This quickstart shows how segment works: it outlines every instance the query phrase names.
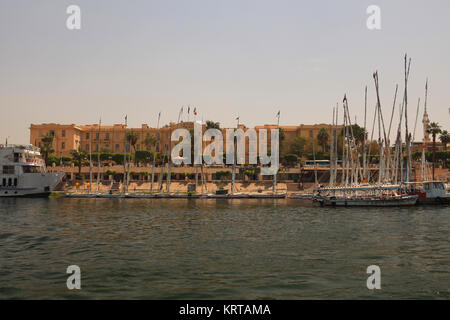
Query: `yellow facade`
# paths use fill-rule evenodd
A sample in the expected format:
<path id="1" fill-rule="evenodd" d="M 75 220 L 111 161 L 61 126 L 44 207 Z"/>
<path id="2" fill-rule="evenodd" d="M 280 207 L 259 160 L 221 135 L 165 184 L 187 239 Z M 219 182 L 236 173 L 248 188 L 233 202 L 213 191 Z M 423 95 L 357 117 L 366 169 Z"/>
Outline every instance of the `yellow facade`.
<path id="1" fill-rule="evenodd" d="M 70 150 L 78 149 L 80 147 L 88 152 L 106 152 L 117 153 L 130 152 L 130 147 L 125 138 L 127 133 L 132 131 L 138 134 L 138 139 L 136 145 L 136 150 L 148 150 L 163 153 L 167 153 L 171 146 L 169 138 L 173 129 L 180 128 L 193 129 L 194 125 L 193 122 L 182 122 L 178 124 L 171 123 L 159 129 L 152 128 L 145 124 L 141 124 L 141 128 L 129 128 L 123 124 L 115 124 L 111 126 L 99 126 L 98 124 L 77 126 L 76 124 L 66 125 L 52 123 L 44 124 L 31 124 L 30 129 L 30 143 L 38 147 L 41 145 L 42 139 L 48 133 L 53 134 L 54 138 L 53 142 L 54 156 L 70 156 Z M 298 137 L 303 137 L 307 139 L 316 138 L 319 132 L 322 128 L 326 129 L 331 137 L 332 125 L 328 124 L 302 125 L 296 126 L 279 126 L 284 130 L 285 136 L 285 141 L 288 142 Z M 155 146 L 145 145 L 145 140 L 147 136 L 153 136 L 159 140 L 159 144 Z M 255 126 L 257 132 L 261 129 L 277 129 L 276 125 Z M 239 125 L 244 131 L 248 129 L 245 125 Z M 225 129 L 222 129 L 223 134 L 225 138 Z M 268 134 L 269 141 L 270 143 L 270 134 Z M 205 130 L 204 124 L 202 129 Z"/>

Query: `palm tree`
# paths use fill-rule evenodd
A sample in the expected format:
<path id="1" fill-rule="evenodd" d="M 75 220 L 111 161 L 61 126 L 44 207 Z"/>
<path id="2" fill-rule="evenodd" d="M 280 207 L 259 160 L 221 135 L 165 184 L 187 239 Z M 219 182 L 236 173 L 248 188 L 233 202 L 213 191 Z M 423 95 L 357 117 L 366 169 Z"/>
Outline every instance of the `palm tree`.
<path id="1" fill-rule="evenodd" d="M 206 123 L 206 130 L 211 129 L 220 129 L 220 124 L 219 122 L 215 122 L 210 120 L 207 120 Z"/>
<path id="2" fill-rule="evenodd" d="M 84 160 L 86 160 L 88 156 L 88 153 L 79 146 L 77 150 L 71 150 L 70 153 L 73 159 L 77 161 L 78 169 L 79 169 L 78 171 L 79 175 L 81 172 L 81 168 Z"/>
<path id="3" fill-rule="evenodd" d="M 41 150 L 41 152 L 44 157 L 45 162 L 47 165 L 49 155 L 55 152 L 54 151 L 53 145 L 54 135 L 49 133 L 47 133 L 42 139 L 42 143 L 40 148 Z"/>
<path id="4" fill-rule="evenodd" d="M 286 136 L 285 132 L 283 128 L 279 128 L 279 155 L 284 155 L 285 148 L 285 144 L 284 142 L 286 138 Z"/>
<path id="5" fill-rule="evenodd" d="M 155 146 L 157 141 L 155 136 L 154 135 L 148 136 L 146 136 L 146 137 L 143 142 L 145 143 L 143 144 L 147 147 Z"/>
<path id="6" fill-rule="evenodd" d="M 321 128 L 319 132 L 317 137 L 318 141 L 322 146 L 322 151 L 325 153 L 326 144 L 329 139 L 329 135 L 326 129 L 325 128 Z"/>
<path id="7" fill-rule="evenodd" d="M 135 148 L 138 138 L 138 133 L 137 133 L 132 130 L 131 131 L 127 133 L 126 138 L 127 142 L 131 145 L 134 151 L 134 154 L 135 156 L 136 150 L 136 146 Z M 136 163 L 136 157 L 134 156 L 135 160 L 135 165 Z"/>
<path id="8" fill-rule="evenodd" d="M 436 143 L 436 137 L 440 132 L 441 134 L 441 128 L 439 124 L 434 122 L 432 122 L 428 125 L 427 129 L 427 133 L 432 135 L 432 139 L 433 147 L 433 157 L 432 162 L 433 160 L 432 167 L 432 178 L 434 181 L 435 175 L 435 163 Z"/>
<path id="9" fill-rule="evenodd" d="M 440 140 L 443 144 L 444 150 L 447 150 L 447 143 L 449 143 L 450 141 L 450 133 L 446 130 L 442 130 L 439 138 Z"/>

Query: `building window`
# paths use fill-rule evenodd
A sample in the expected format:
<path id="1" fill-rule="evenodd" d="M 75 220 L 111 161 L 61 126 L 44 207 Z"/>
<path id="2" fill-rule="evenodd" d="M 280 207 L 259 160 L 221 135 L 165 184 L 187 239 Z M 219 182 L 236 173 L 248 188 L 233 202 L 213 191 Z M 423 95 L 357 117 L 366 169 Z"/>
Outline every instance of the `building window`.
<path id="1" fill-rule="evenodd" d="M 95 152 L 98 152 L 99 150 L 99 146 L 97 143 L 95 147 Z"/>
<path id="2" fill-rule="evenodd" d="M 130 152 L 130 146 L 127 144 L 125 147 L 125 151 L 126 153 Z"/>
<path id="3" fill-rule="evenodd" d="M 49 134 L 54 137 L 55 135 L 55 133 L 52 129 L 51 131 L 50 129 Z"/>
<path id="4" fill-rule="evenodd" d="M 88 133 L 86 133 L 86 140 L 89 140 L 90 138 L 90 134 Z"/>
<path id="5" fill-rule="evenodd" d="M 115 151 L 118 152 L 119 152 L 120 148 L 119 144 L 116 144 L 115 147 Z"/>
<path id="6" fill-rule="evenodd" d="M 66 136 L 66 131 L 64 130 L 63 129 L 61 134 L 63 138 L 64 137 Z"/>
<path id="7" fill-rule="evenodd" d="M 109 140 L 110 138 L 110 134 L 108 133 L 106 133 L 105 138 L 105 140 Z"/>
<path id="8" fill-rule="evenodd" d="M 40 129 L 39 133 L 39 137 L 42 137 L 43 135 L 42 131 Z"/>
<path id="9" fill-rule="evenodd" d="M 65 149 L 65 142 L 62 142 L 61 145 L 61 149 Z"/>
<path id="10" fill-rule="evenodd" d="M 314 134 L 313 135 L 313 130 L 310 130 L 309 133 L 310 138 L 313 138 Z"/>
<path id="11" fill-rule="evenodd" d="M 3 174 L 13 174 L 15 173 L 14 166 L 3 166 Z"/>
<path id="12" fill-rule="evenodd" d="M 99 140 L 100 136 L 100 133 L 97 132 L 95 138 L 97 140 Z"/>

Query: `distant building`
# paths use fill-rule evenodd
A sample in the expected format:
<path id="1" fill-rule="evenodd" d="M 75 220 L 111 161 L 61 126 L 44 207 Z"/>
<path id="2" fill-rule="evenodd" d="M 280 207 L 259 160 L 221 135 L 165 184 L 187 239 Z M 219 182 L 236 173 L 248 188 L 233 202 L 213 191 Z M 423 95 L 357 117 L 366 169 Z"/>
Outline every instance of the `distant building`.
<path id="1" fill-rule="evenodd" d="M 54 136 L 53 145 L 55 156 L 70 156 L 70 150 L 75 150 L 80 147 L 88 152 L 91 151 L 92 153 L 101 152 L 119 153 L 130 152 L 130 147 L 126 140 L 126 134 L 132 131 L 138 134 L 138 139 L 136 145 L 136 150 L 143 150 L 154 151 L 166 154 L 170 147 L 170 142 L 169 137 L 172 131 L 177 128 L 193 129 L 195 123 L 191 122 L 182 122 L 178 124 L 174 123 L 170 123 L 159 129 L 149 127 L 147 124 L 142 124 L 140 128 L 129 128 L 123 124 L 108 125 L 99 127 L 99 124 L 85 125 L 47 123 L 43 124 L 31 124 L 30 129 L 30 143 L 38 147 L 42 145 L 42 139 L 46 134 L 50 134 Z M 322 124 L 306 125 L 302 124 L 298 126 L 279 126 L 284 131 L 286 143 L 298 137 L 305 137 L 307 140 L 312 138 L 316 139 L 319 132 L 322 128 L 326 129 L 330 137 L 332 132 L 332 125 L 328 124 Z M 147 136 L 154 136 L 159 142 L 156 146 L 150 145 L 146 145 L 145 141 Z M 276 125 L 267 124 L 262 126 L 255 126 L 257 132 L 261 129 L 277 129 Z M 238 126 L 245 131 L 249 128 L 242 124 Z M 225 129 L 222 130 L 225 138 Z M 343 126 L 338 126 L 339 131 Z M 202 129 L 205 130 L 205 124 Z"/>

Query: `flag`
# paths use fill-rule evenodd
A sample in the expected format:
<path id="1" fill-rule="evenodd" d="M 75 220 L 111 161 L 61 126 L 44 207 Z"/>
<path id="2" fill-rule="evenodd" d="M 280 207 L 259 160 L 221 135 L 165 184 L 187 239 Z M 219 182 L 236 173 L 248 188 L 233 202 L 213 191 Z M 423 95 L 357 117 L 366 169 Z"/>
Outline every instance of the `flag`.
<path id="1" fill-rule="evenodd" d="M 280 117 L 280 112 L 279 110 L 276 116 L 279 117 Z"/>
<path id="2" fill-rule="evenodd" d="M 194 115 L 197 115 L 197 112 L 195 107 L 193 111 Z"/>
<path id="3" fill-rule="evenodd" d="M 427 78 L 426 83 L 425 89 L 427 90 L 428 88 L 428 80 Z"/>
<path id="4" fill-rule="evenodd" d="M 190 106 L 188 106 L 188 112 L 187 112 L 189 115 L 190 111 Z"/>
<path id="5" fill-rule="evenodd" d="M 127 124 L 127 114 L 125 117 L 125 124 Z"/>

